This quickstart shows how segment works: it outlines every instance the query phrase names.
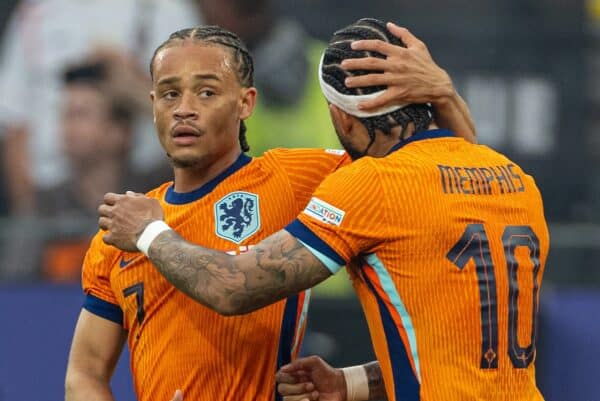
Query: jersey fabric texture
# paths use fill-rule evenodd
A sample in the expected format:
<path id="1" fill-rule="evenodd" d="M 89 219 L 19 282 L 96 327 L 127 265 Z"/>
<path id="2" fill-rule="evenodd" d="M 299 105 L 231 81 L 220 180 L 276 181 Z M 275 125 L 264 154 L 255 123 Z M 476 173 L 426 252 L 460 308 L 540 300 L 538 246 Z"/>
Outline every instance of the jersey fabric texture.
<path id="1" fill-rule="evenodd" d="M 122 252 L 103 243 L 100 231 L 93 240 L 84 262 L 83 287 L 86 297 L 84 308 L 93 313 L 122 325 L 127 331 L 135 391 L 140 401 L 169 400 L 175 389 L 181 388 L 187 400 L 270 400 L 275 398 L 274 375 L 278 367 L 290 361 L 298 352 L 304 329 L 309 297 L 309 291 L 246 315 L 233 317 L 224 317 L 193 301 L 175 288 L 161 276 L 143 254 Z M 348 159 L 343 154 L 321 150 L 294 150 L 276 149 L 254 159 L 242 154 L 234 164 L 213 180 L 193 192 L 181 193 L 174 192 L 172 183 L 167 183 L 148 194 L 160 201 L 168 224 L 187 240 L 203 246 L 236 254 L 245 251 L 292 220 L 305 206 L 314 190 L 324 177 Z"/>
<path id="2" fill-rule="evenodd" d="M 382 368 L 388 399 L 394 401 L 430 400 L 463 401 L 484 399 L 490 401 L 543 400 L 536 386 L 534 365 L 539 291 L 549 246 L 549 237 L 540 193 L 533 179 L 506 157 L 484 146 L 471 144 L 446 130 L 432 130 L 420 133 L 400 143 L 384 158 L 365 157 L 335 172 L 322 183 L 305 209 L 286 229 L 306 246 L 333 272 L 347 264 L 367 319 L 375 352 Z"/>

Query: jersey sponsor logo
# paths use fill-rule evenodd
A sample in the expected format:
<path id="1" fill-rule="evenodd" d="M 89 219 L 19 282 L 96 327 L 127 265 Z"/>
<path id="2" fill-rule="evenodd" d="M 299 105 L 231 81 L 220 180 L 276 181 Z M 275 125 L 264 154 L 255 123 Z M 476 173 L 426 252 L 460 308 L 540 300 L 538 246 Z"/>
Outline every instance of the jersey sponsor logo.
<path id="1" fill-rule="evenodd" d="M 343 219 L 345 215 L 345 211 L 337 208 L 320 199 L 313 197 L 304 210 L 303 213 L 329 224 L 340 226 Z"/>
<path id="2" fill-rule="evenodd" d="M 215 223 L 217 236 L 231 241 L 238 244 L 257 232 L 260 227 L 259 202 L 258 195 L 246 192 L 238 191 L 227 195 L 215 203 Z"/>
<path id="3" fill-rule="evenodd" d="M 325 152 L 330 154 L 339 155 L 341 155 L 340 156 L 345 154 L 345 150 L 341 149 L 326 149 Z"/>

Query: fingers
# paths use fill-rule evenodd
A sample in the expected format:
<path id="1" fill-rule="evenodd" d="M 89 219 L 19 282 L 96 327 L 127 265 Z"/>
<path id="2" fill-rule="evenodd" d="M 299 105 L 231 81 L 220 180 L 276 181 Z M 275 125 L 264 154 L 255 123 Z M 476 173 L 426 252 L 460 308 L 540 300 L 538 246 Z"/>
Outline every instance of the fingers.
<path id="1" fill-rule="evenodd" d="M 292 362 L 281 367 L 278 372 L 277 374 L 278 376 L 279 372 L 291 372 L 297 369 L 296 368 L 293 364 L 294 362 L 293 360 Z"/>
<path id="2" fill-rule="evenodd" d="M 385 92 L 373 99 L 365 101 L 359 103 L 359 109 L 364 110 L 371 110 L 379 108 L 383 106 L 390 105 L 392 104 L 396 96 L 395 97 L 394 93 L 389 89 L 385 91 Z"/>
<path id="3" fill-rule="evenodd" d="M 308 395 L 298 395 L 296 396 L 288 396 L 282 397 L 282 401 L 311 401 L 311 400 Z"/>
<path id="4" fill-rule="evenodd" d="M 294 371 L 294 375 L 283 371 L 283 366 L 276 374 L 276 382 L 281 383 L 295 384 L 299 382 L 300 382 L 298 375 Z"/>
<path id="5" fill-rule="evenodd" d="M 107 232 L 107 233 L 103 235 L 102 239 L 105 244 L 109 245 L 113 245 L 112 234 L 109 232 Z"/>
<path id="6" fill-rule="evenodd" d="M 368 74 L 359 76 L 349 77 L 345 79 L 345 86 L 349 88 L 361 87 L 378 86 L 390 86 L 396 83 L 391 81 L 391 76 L 384 74 Z"/>
<path id="7" fill-rule="evenodd" d="M 283 401 L 315 401 L 319 399 L 319 394 L 317 391 L 313 391 L 309 393 L 300 394 L 296 395 L 291 395 L 283 396 Z"/>
<path id="8" fill-rule="evenodd" d="M 388 65 L 385 59 L 374 57 L 366 57 L 362 58 L 345 59 L 341 62 L 341 67 L 347 70 L 385 70 Z"/>
<path id="9" fill-rule="evenodd" d="M 311 382 L 306 382 L 302 383 L 292 384 L 282 383 L 278 384 L 277 389 L 279 393 L 283 396 L 296 395 L 304 395 L 306 396 L 310 393 L 314 391 L 314 384 Z"/>
<path id="10" fill-rule="evenodd" d="M 320 357 L 315 355 L 312 355 L 307 357 L 299 358 L 291 362 L 290 365 L 294 365 L 298 371 L 302 369 L 309 372 L 320 366 L 324 365 L 325 363 Z"/>
<path id="11" fill-rule="evenodd" d="M 305 358 L 300 358 L 296 359 L 285 365 L 280 368 L 279 372 L 293 373 L 296 376 L 300 374 L 304 374 L 308 373 L 304 371 L 305 364 L 304 363 L 305 360 L 311 357 L 303 357 Z"/>
<path id="12" fill-rule="evenodd" d="M 399 26 L 389 21 L 386 26 L 389 31 L 395 36 L 402 41 L 403 44 L 407 47 L 413 47 L 422 44 L 422 42 L 410 32 L 407 28 Z"/>
<path id="13" fill-rule="evenodd" d="M 295 380 L 291 379 L 289 381 L 290 383 L 294 382 L 299 382 L 302 377 L 309 377 L 311 373 L 314 373 L 315 368 L 318 368 L 324 365 L 325 363 L 320 357 L 313 355 L 312 356 L 304 357 L 296 359 L 285 365 L 281 367 L 276 376 L 278 378 L 281 376 L 283 379 L 283 375 L 293 376 Z"/>
<path id="14" fill-rule="evenodd" d="M 380 40 L 360 40 L 352 43 L 351 46 L 353 50 L 362 51 L 374 51 L 382 54 L 388 56 L 399 53 L 403 47 L 399 46 Z M 387 25 L 388 30 L 395 36 L 401 40 L 402 42 L 408 49 L 415 48 L 427 49 L 426 45 L 419 39 L 415 36 L 407 29 L 390 22 Z"/>
<path id="15" fill-rule="evenodd" d="M 113 205 L 119 200 L 127 196 L 144 196 L 144 194 L 133 192 L 135 191 L 126 191 L 125 195 L 109 192 L 105 194 L 103 199 L 105 204 L 112 205 Z"/>
<path id="16" fill-rule="evenodd" d="M 110 217 L 111 215 L 112 209 L 113 211 L 114 206 L 109 205 L 105 204 L 101 204 L 98 208 L 97 210 L 99 215 L 101 216 Z"/>
<path id="17" fill-rule="evenodd" d="M 291 362 L 288 364 L 281 367 L 277 374 L 288 374 L 293 375 L 293 377 L 303 376 L 308 375 L 308 372 L 304 370 L 302 363 L 303 362 L 297 362 L 302 360 L 302 358 L 296 360 Z"/>
<path id="18" fill-rule="evenodd" d="M 110 228 L 110 219 L 107 217 L 106 217 L 103 216 L 98 219 L 98 224 L 99 228 L 105 231 L 108 231 Z"/>
<path id="19" fill-rule="evenodd" d="M 402 47 L 393 45 L 387 42 L 380 40 L 375 40 L 360 40 L 352 42 L 351 46 L 353 50 L 364 51 L 373 51 L 388 56 L 392 54 L 396 51 Z"/>
<path id="20" fill-rule="evenodd" d="M 115 193 L 109 192 L 104 195 L 104 203 L 110 205 L 114 205 L 117 201 L 118 200 L 124 196 Z"/>

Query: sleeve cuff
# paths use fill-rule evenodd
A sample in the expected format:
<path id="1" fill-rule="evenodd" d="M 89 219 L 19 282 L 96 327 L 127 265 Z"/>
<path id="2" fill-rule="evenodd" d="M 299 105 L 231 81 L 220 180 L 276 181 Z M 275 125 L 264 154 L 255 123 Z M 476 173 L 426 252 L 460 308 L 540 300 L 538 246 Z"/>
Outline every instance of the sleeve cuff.
<path id="1" fill-rule="evenodd" d="M 341 256 L 324 241 L 314 233 L 305 225 L 297 219 L 285 227 L 286 230 L 300 242 L 318 259 L 334 274 L 338 272 L 341 268 L 347 264 L 344 258 Z"/>
<path id="2" fill-rule="evenodd" d="M 106 319 L 114 322 L 120 325 L 123 325 L 123 312 L 119 306 L 108 302 L 94 296 L 90 294 L 87 294 L 83 304 L 83 308 L 96 315 Z"/>

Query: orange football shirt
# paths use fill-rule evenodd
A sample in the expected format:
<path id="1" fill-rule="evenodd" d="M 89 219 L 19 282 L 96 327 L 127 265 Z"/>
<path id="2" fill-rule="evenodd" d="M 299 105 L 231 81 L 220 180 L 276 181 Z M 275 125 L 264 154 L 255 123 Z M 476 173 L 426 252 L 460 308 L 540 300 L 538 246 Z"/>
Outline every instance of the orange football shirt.
<path id="1" fill-rule="evenodd" d="M 420 133 L 400 143 L 384 158 L 365 157 L 333 173 L 322 183 L 305 209 L 286 229 L 312 251 L 333 272 L 347 264 L 367 319 L 375 352 L 380 363 L 389 401 L 544 400 L 536 386 L 534 362 L 540 287 L 549 246 L 549 237 L 540 193 L 533 179 L 506 157 L 484 146 L 471 144 L 445 130 L 432 130 Z"/>
<path id="2" fill-rule="evenodd" d="M 85 258 L 83 269 L 83 288 L 86 295 L 84 309 L 120 324 L 127 330 L 134 386 L 139 401 L 170 400 L 175 389 L 182 389 L 186 400 L 202 401 L 225 400 L 271 400 L 275 398 L 275 373 L 278 367 L 295 357 L 301 344 L 309 298 L 308 291 L 249 314 L 233 317 L 224 317 L 195 302 L 177 290 L 158 273 L 142 253 L 125 253 L 102 243 L 103 232 L 99 232 L 94 238 Z M 175 193 L 170 182 L 147 194 L 161 202 L 168 224 L 187 240 L 206 247 L 233 253 L 243 252 L 289 223 L 305 206 L 314 190 L 325 177 L 348 159 L 342 152 L 313 149 L 276 149 L 254 159 L 243 155 L 229 168 L 209 183 L 190 193 Z"/>

